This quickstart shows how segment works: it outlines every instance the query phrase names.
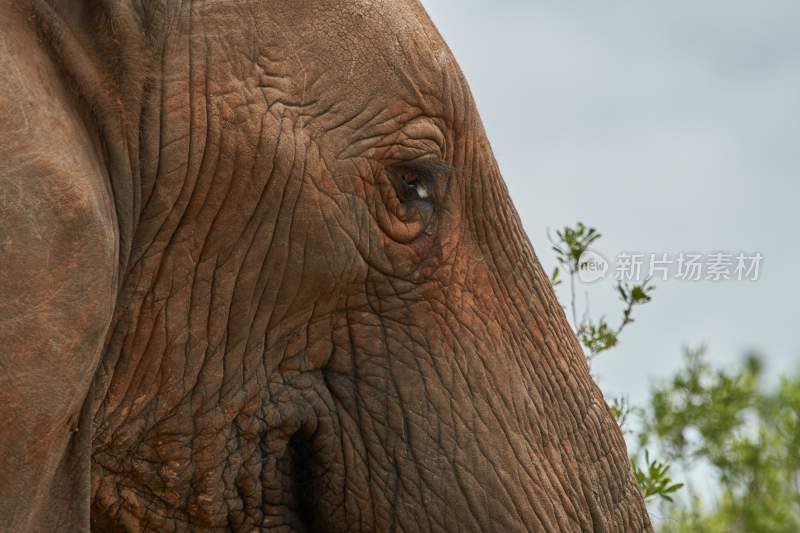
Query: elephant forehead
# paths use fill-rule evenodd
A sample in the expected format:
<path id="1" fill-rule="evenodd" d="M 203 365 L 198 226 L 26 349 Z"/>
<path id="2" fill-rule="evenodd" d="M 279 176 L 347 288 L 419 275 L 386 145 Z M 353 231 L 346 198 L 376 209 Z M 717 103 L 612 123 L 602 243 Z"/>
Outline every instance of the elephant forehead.
<path id="1" fill-rule="evenodd" d="M 339 38 L 338 47 L 325 46 L 319 51 L 332 61 L 343 63 L 355 63 L 355 68 L 365 75 L 397 74 L 398 69 L 413 70 L 415 74 L 428 75 L 432 78 L 426 81 L 435 83 L 437 78 L 452 67 L 451 53 L 425 11 L 416 1 L 401 0 L 397 1 L 335 2 L 341 6 L 325 12 L 317 12 L 311 20 L 311 31 L 318 31 L 320 20 L 327 23 L 325 34 L 330 40 L 329 45 Z"/>
<path id="2" fill-rule="evenodd" d="M 416 0 L 358 0 L 354 1 L 325 0 L 313 2 L 287 2 L 281 11 L 271 11 L 272 17 L 295 37 L 293 44 L 297 49 L 306 49 L 317 57 L 333 66 L 347 65 L 354 68 L 347 71 L 349 75 L 383 75 L 400 67 L 414 68 L 436 74 L 447 68 L 450 62 L 450 52 L 425 11 Z"/>
<path id="3" fill-rule="evenodd" d="M 323 0 L 312 2 L 298 2 L 294 0 L 278 0 L 240 4 L 220 2 L 206 5 L 206 27 L 213 25 L 226 50 L 226 59 L 231 56 L 231 47 L 236 47 L 240 55 L 255 61 L 268 79 L 261 85 L 274 87 L 284 93 L 285 99 L 296 101 L 302 108 L 311 105 L 317 109 L 306 109 L 309 115 L 318 115 L 335 104 L 337 116 L 353 115 L 370 108 L 396 106 L 400 102 L 425 114 L 444 117 L 453 106 L 454 92 L 461 96 L 461 91 L 451 91 L 453 84 L 462 85 L 462 78 L 450 51 L 424 10 L 416 0 Z M 463 102 L 454 103 L 463 107 Z"/>

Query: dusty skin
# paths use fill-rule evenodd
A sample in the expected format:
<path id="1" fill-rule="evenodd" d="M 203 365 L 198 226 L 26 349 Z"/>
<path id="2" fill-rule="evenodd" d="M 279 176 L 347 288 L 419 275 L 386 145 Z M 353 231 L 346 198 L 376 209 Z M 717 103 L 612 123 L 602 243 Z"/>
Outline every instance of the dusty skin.
<path id="1" fill-rule="evenodd" d="M 184 0 L 0 0 L 0 530 L 11 532 L 269 531 L 274 532 L 651 532 L 643 501 L 629 471 L 625 446 L 522 228 L 494 160 L 469 89 L 450 52 L 420 5 L 413 1 Z"/>

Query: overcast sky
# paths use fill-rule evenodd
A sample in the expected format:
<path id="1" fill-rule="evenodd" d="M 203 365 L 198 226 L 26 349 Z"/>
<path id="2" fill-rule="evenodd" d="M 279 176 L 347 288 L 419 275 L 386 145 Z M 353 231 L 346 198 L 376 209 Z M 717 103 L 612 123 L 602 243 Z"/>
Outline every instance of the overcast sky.
<path id="1" fill-rule="evenodd" d="M 681 363 L 681 345 L 708 342 L 712 361 L 725 366 L 737 362 L 748 348 L 762 351 L 773 374 L 800 369 L 800 341 L 797 305 L 800 250 L 796 233 L 800 180 L 800 2 L 792 0 L 766 2 L 674 0 L 670 2 L 422 0 L 469 79 L 495 153 L 515 203 L 539 257 L 549 271 L 554 265 L 545 230 L 583 221 L 600 229 L 604 235 L 596 249 L 612 259 L 621 251 L 677 253 L 683 251 L 760 252 L 764 257 L 758 282 L 659 281 L 653 302 L 641 310 L 635 324 L 622 335 L 620 347 L 600 356 L 593 368 L 602 388 L 612 394 L 627 393 L 634 402 L 644 400 L 650 381 L 670 375 Z M 620 307 L 608 283 L 580 288 L 589 292 L 592 315 L 616 320 Z"/>

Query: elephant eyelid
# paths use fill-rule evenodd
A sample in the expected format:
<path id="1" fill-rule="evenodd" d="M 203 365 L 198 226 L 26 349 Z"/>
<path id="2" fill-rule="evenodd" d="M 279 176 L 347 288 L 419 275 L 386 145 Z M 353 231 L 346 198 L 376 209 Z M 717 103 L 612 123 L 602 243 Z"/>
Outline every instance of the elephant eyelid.
<path id="1" fill-rule="evenodd" d="M 440 175 L 453 175 L 455 172 L 455 168 L 437 158 L 421 158 L 416 160 L 406 161 L 392 166 L 396 169 L 408 171 L 418 176 L 425 178 L 429 183 L 433 183 Z"/>
<path id="2" fill-rule="evenodd" d="M 455 169 L 452 166 L 437 158 L 422 158 L 403 163 L 401 166 L 430 174 L 434 176 L 445 174 L 446 175 L 450 175 L 455 173 Z"/>

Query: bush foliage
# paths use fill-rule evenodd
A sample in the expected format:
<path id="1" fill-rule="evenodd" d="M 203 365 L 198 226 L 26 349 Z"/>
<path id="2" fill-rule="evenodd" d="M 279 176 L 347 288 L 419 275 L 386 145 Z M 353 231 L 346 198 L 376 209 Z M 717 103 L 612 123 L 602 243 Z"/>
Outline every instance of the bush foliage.
<path id="1" fill-rule="evenodd" d="M 610 398 L 609 409 L 623 428 L 630 451 L 633 473 L 661 533 L 792 533 L 800 531 L 800 375 L 782 377 L 777 385 L 769 386 L 764 378 L 763 359 L 755 354 L 747 355 L 739 367 L 732 370 L 714 368 L 707 360 L 705 346 L 694 349 L 684 349 L 683 366 L 670 378 L 652 387 L 648 400 L 643 406 L 632 406 L 623 398 Z M 580 267 L 581 256 L 602 237 L 595 228 L 580 223 L 557 231 L 552 243 L 557 263 L 551 277 L 554 287 L 562 284 L 562 272 L 569 278 L 569 309 L 574 329 L 590 363 L 597 355 L 618 345 L 621 332 L 632 323 L 635 309 L 652 301 L 654 287 L 647 282 L 631 285 L 619 283 L 614 288 L 623 303 L 619 325 L 613 326 L 603 318 L 593 321 L 586 312 L 578 322 L 575 281 Z M 702 492 L 692 485 L 691 478 L 697 471 L 711 473 L 715 490 Z"/>

